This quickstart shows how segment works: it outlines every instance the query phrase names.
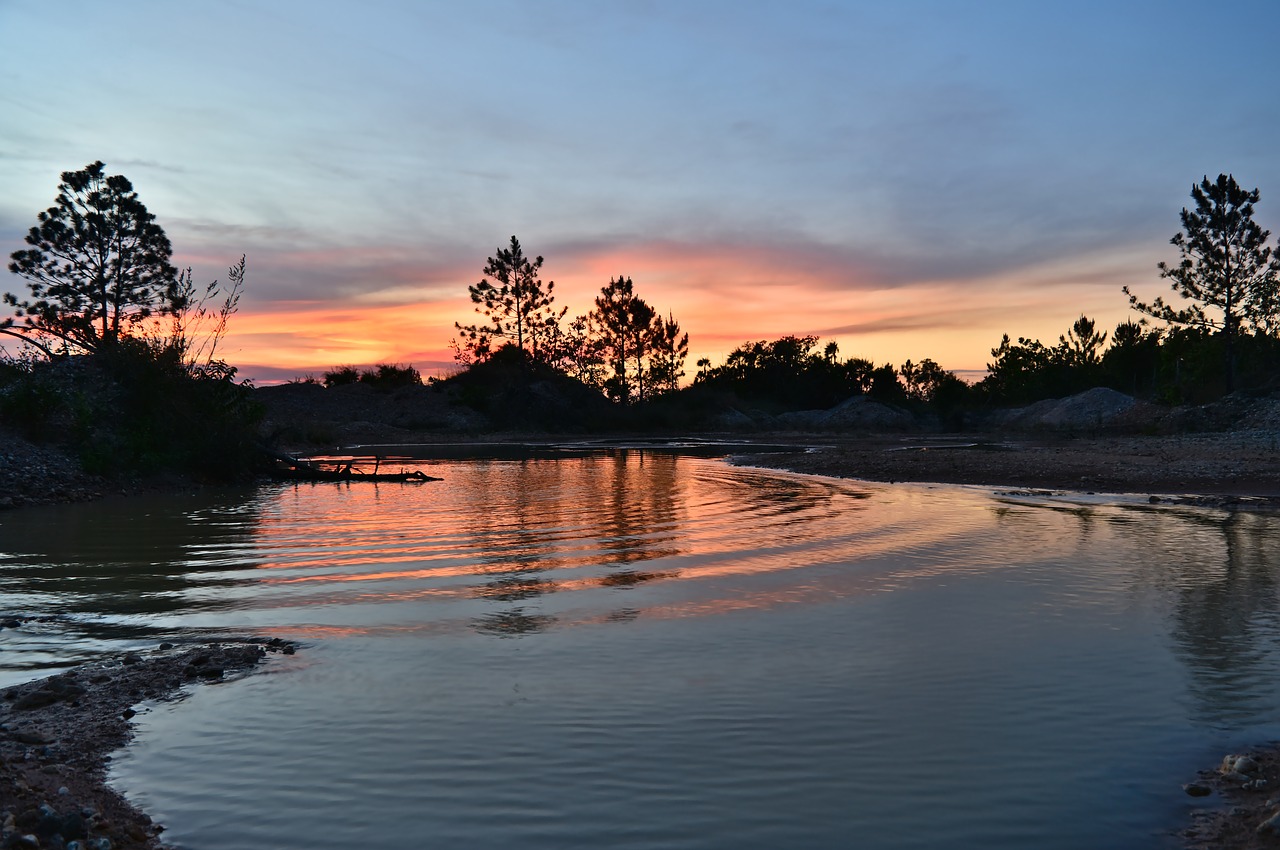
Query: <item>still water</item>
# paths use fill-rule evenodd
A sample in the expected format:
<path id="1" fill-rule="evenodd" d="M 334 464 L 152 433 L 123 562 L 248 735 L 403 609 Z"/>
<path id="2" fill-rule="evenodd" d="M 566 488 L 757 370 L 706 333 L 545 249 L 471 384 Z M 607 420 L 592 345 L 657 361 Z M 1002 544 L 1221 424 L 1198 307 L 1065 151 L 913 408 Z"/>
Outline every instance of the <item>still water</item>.
<path id="1" fill-rule="evenodd" d="M 561 459 L 430 462 L 425 470 L 445 480 L 425 485 L 280 485 L 245 491 L 24 510 L 0 515 L 0 610 L 59 616 L 0 636 L 4 682 L 107 650 L 246 631 L 301 640 L 304 650 L 244 680 L 196 688 L 182 702 L 152 706 L 139 717 L 139 741 L 115 761 L 112 781 L 168 827 L 167 840 L 194 850 L 261 848 L 1100 848 L 1167 847 L 1193 805 L 1178 786 L 1235 747 L 1280 736 L 1280 517 L 1068 497 L 1001 495 L 975 488 L 873 485 L 732 467 L 713 459 L 632 450 Z"/>

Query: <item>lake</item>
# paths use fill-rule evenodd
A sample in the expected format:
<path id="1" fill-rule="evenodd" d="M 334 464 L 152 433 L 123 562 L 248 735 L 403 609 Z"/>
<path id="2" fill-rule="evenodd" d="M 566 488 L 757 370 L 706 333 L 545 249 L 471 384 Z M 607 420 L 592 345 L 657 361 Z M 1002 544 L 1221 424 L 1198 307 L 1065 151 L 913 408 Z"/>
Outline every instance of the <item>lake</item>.
<path id="1" fill-rule="evenodd" d="M 445 480 L 427 484 L 299 484 L 30 509 L 0 514 L 0 610 L 49 616 L 1 635 L 0 682 L 16 682 L 109 651 L 246 632 L 301 641 L 296 657 L 273 657 L 261 675 L 192 690 L 184 700 L 145 707 L 136 744 L 115 759 L 112 782 L 168 827 L 165 839 L 192 850 L 282 847 L 653 848 L 1167 848 L 1195 805 L 1179 786 L 1232 749 L 1280 736 L 1280 517 L 1074 495 L 999 494 L 984 488 L 868 484 L 730 466 L 718 459 L 636 449 L 525 459 L 432 461 L 421 468 Z"/>

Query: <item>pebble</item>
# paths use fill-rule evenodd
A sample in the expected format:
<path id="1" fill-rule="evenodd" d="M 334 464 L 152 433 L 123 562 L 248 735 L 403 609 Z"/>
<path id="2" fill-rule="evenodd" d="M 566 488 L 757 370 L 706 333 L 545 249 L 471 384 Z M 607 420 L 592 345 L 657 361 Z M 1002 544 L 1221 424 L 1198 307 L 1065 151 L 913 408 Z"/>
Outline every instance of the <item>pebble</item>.
<path id="1" fill-rule="evenodd" d="M 1212 787 L 1201 783 L 1187 783 L 1182 786 L 1184 792 L 1193 797 L 1202 797 L 1212 795 Z"/>

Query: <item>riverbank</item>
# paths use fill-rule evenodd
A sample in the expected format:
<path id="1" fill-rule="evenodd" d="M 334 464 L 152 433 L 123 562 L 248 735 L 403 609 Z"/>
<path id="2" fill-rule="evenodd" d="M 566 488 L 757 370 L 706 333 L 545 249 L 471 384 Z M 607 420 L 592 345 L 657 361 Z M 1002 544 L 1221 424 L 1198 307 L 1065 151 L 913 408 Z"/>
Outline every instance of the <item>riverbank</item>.
<path id="1" fill-rule="evenodd" d="M 1182 834 L 1187 850 L 1262 850 L 1280 845 L 1280 745 L 1274 744 L 1246 752 L 1227 754 L 1218 768 L 1202 770 L 1194 781 L 1182 786 L 1191 797 L 1212 797 L 1215 803 L 1212 807 L 1193 812 L 1191 824 Z"/>
<path id="2" fill-rule="evenodd" d="M 265 642 L 224 643 L 182 649 L 166 643 L 150 653 L 128 653 L 117 658 L 88 663 L 47 678 L 7 688 L 0 695 L 0 846 L 27 848 L 93 848 L 156 850 L 165 846 L 160 837 L 163 828 L 105 784 L 109 756 L 132 739 L 134 708 L 141 701 L 174 699 L 188 685 L 221 681 L 244 674 L 258 665 L 269 652 L 294 653 L 294 645 L 277 639 Z"/>
<path id="3" fill-rule="evenodd" d="M 805 473 L 886 482 L 942 483 L 1089 492 L 1139 494 L 1164 498 L 1204 497 L 1221 503 L 1245 499 L 1257 504 L 1280 503 L 1280 435 L 1274 429 L 1160 436 L 1115 436 L 1070 438 L 988 434 L 957 436 L 908 436 L 817 439 L 811 449 L 799 444 L 794 452 L 737 456 L 736 463 Z"/>

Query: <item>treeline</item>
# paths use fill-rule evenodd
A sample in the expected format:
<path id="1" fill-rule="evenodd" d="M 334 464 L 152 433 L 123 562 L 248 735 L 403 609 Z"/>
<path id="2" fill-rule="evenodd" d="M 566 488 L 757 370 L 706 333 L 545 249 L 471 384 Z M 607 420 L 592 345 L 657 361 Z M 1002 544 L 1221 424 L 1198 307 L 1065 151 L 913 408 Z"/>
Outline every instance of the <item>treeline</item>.
<path id="1" fill-rule="evenodd" d="M 537 367 L 550 367 L 604 393 L 609 398 L 627 405 L 642 402 L 678 390 L 688 354 L 688 335 L 670 313 L 665 316 L 638 295 L 630 277 L 611 278 L 594 301 L 593 309 L 566 322 L 567 307 L 555 308 L 554 281 L 543 282 L 539 276 L 545 258 L 527 259 L 516 236 L 512 236 L 508 248 L 500 248 L 484 267 L 484 279 L 468 288 L 471 300 L 487 321 L 469 325 L 454 323 L 459 333 L 450 343 L 457 360 L 466 366 L 491 360 L 502 348 L 511 348 Z"/>
<path id="2" fill-rule="evenodd" d="M 543 287 L 537 275 L 544 259 L 526 261 L 517 240 L 488 261 L 485 280 L 470 288 L 471 298 L 488 323 L 457 327 L 461 336 L 452 343 L 460 363 L 485 363 L 500 345 L 602 391 L 611 399 L 630 404 L 679 397 L 696 406 L 715 395 L 747 403 L 768 412 L 829 408 L 856 394 L 914 408 L 929 407 L 955 422 L 969 409 L 1019 405 L 1102 386 L 1163 403 L 1204 402 L 1239 389 L 1274 390 L 1280 357 L 1280 259 L 1268 244 L 1270 234 L 1252 219 L 1260 191 L 1244 189 L 1228 174 L 1192 186 L 1193 209 L 1181 210 L 1182 230 L 1169 241 L 1179 250 L 1179 260 L 1157 266 L 1182 301 L 1179 307 L 1158 297 L 1147 303 L 1123 288 L 1140 321 L 1124 321 L 1108 332 L 1082 314 L 1054 343 L 1006 335 L 992 351 L 985 378 L 970 386 L 928 358 L 895 366 L 859 358 L 841 359 L 835 341 L 824 344 L 815 336 L 791 336 L 743 344 L 718 365 L 701 359 L 691 385 L 680 390 L 689 339 L 670 315 L 665 318 L 636 295 L 630 278 L 610 279 L 590 312 L 565 324 L 566 309 L 554 309 L 553 282 Z"/>
<path id="3" fill-rule="evenodd" d="M 1154 328 L 1134 321 L 1120 322 L 1109 335 L 1095 332 L 1093 321 L 1083 316 L 1053 346 L 1021 337 L 1015 343 L 1006 335 L 992 353 L 994 360 L 987 364 L 987 376 L 973 388 L 974 402 L 992 405 L 1012 405 L 1068 395 L 1101 385 L 1144 399 L 1167 404 L 1206 403 L 1237 389 L 1263 393 L 1276 389 L 1280 359 L 1280 339 L 1267 333 L 1238 333 L 1230 346 L 1222 332 L 1203 327 Z M 1224 364 L 1231 363 L 1230 380 Z"/>
<path id="4" fill-rule="evenodd" d="M 908 361 L 899 369 L 888 363 L 876 366 L 873 361 L 861 358 L 839 359 L 838 344 L 832 340 L 820 348 L 817 336 L 787 336 L 771 342 L 763 341 L 744 344 L 729 354 L 724 364 L 712 367 L 708 360 L 702 360 L 691 390 L 729 392 L 768 411 L 830 408 L 856 394 L 890 403 L 958 403 L 967 386 L 954 375 L 927 358 L 916 364 Z"/>

